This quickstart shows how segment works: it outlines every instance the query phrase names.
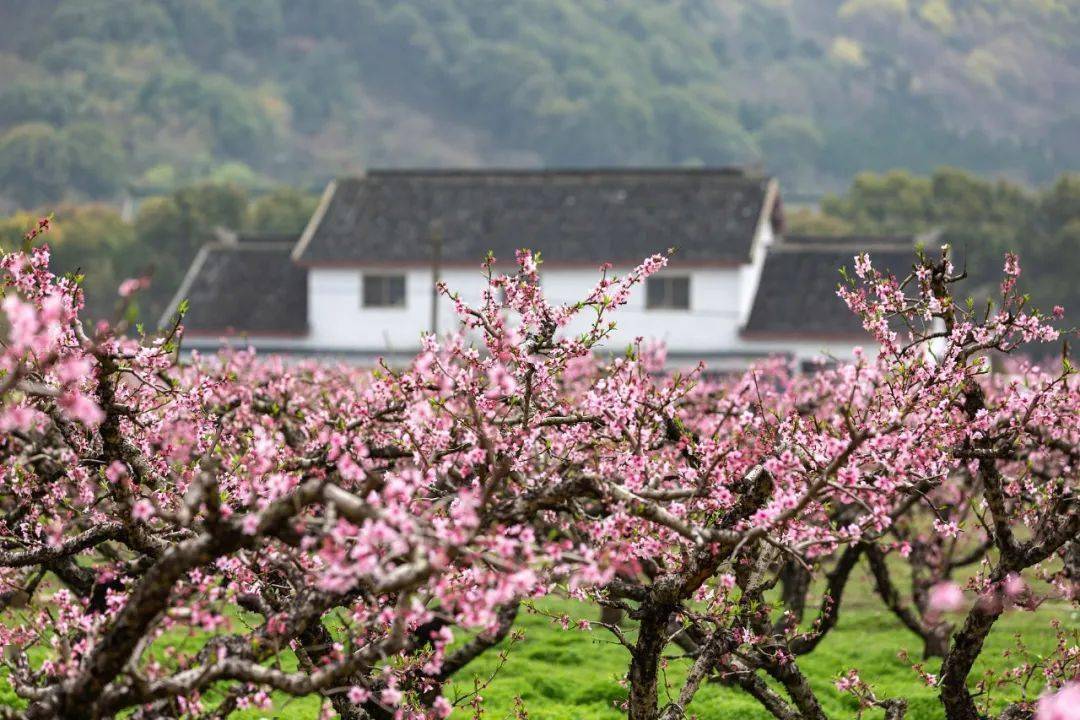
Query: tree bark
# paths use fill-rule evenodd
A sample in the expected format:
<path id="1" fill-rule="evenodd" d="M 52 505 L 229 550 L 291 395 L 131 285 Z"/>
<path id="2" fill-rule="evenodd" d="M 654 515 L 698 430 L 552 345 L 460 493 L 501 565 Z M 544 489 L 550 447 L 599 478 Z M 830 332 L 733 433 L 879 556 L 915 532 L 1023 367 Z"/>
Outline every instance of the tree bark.
<path id="1" fill-rule="evenodd" d="M 794 628 L 803 622 L 811 578 L 810 572 L 793 559 L 789 559 L 784 565 L 780 573 L 781 597 L 786 616 L 782 628 L 787 629 Z"/>
<path id="2" fill-rule="evenodd" d="M 947 653 L 942 668 L 940 686 L 940 695 L 948 720 L 981 720 L 974 701 L 966 685 L 967 678 L 975 661 L 981 652 L 984 641 L 1001 613 L 1000 606 L 983 608 L 977 605 L 969 613 L 962 629 L 954 636 L 951 650 Z"/>
<path id="3" fill-rule="evenodd" d="M 623 612 L 620 608 L 607 606 L 601 606 L 600 615 L 600 622 L 605 624 L 619 626 L 623 621 Z"/>
<path id="4" fill-rule="evenodd" d="M 667 630 L 671 616 L 675 609 L 675 604 L 670 602 L 656 603 L 651 597 L 643 605 L 639 622 L 638 638 L 632 653 L 629 671 L 630 691 L 628 713 L 628 720 L 655 720 L 659 717 L 658 698 L 658 674 L 660 659 L 668 638 Z"/>
<path id="5" fill-rule="evenodd" d="M 950 638 L 954 628 L 951 623 L 942 622 L 930 625 L 902 600 L 900 594 L 891 579 L 886 559 L 880 548 L 870 545 L 867 549 L 867 555 L 875 581 L 877 592 L 886 605 L 905 626 L 923 640 L 923 658 L 945 657 L 948 652 Z"/>

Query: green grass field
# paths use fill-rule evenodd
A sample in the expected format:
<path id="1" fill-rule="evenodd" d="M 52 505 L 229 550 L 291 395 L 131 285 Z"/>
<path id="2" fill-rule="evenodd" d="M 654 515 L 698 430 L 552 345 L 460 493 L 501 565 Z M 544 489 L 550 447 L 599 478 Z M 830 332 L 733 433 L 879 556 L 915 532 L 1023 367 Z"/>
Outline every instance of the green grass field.
<path id="1" fill-rule="evenodd" d="M 446 692 L 450 698 L 473 691 L 474 679 L 487 684 L 480 692 L 485 701 L 484 718 L 495 720 L 511 717 L 515 697 L 520 696 L 533 720 L 614 720 L 623 716 L 615 705 L 626 696 L 618 678 L 626 671 L 628 655 L 603 628 L 562 630 L 547 617 L 522 610 L 516 625 L 525 631 L 525 641 L 514 645 L 504 666 L 495 674 L 499 662 L 496 651 L 490 651 L 462 671 Z M 856 666 L 880 697 L 905 696 L 910 702 L 909 720 L 937 720 L 944 717 L 934 691 L 924 686 L 909 665 L 897 658 L 897 650 L 906 649 L 917 659 L 921 654 L 921 643 L 894 620 L 869 591 L 869 579 L 856 575 L 850 596 L 846 598 L 838 625 L 814 653 L 799 660 L 831 718 L 854 718 L 857 707 L 854 701 L 836 691 L 832 683 L 839 673 Z M 1014 646 L 1014 634 L 1021 632 L 1030 651 L 1043 652 L 1052 648 L 1054 639 L 1049 623 L 1056 616 L 1068 625 L 1080 621 L 1074 611 L 1062 604 L 1046 604 L 1036 613 L 1011 612 L 1002 618 L 994 628 L 975 675 L 989 668 L 1002 669 L 1011 665 L 1001 654 Z M 702 719 L 754 720 L 771 718 L 753 700 L 739 691 L 709 684 L 701 689 L 688 711 Z M 274 711 L 246 711 L 233 716 L 245 719 L 315 720 L 319 705 L 315 698 L 290 698 L 279 696 Z M 548 612 L 566 612 L 573 617 L 596 618 L 595 610 L 568 602 L 547 599 L 538 606 Z M 686 660 L 671 661 L 668 670 L 673 695 L 677 694 Z M 197 647 L 202 639 L 178 635 L 174 644 Z M 9 688 L 0 686 L 0 704 L 15 702 Z M 1016 697 L 1015 691 L 996 698 L 995 706 Z M 937 673 L 939 661 L 928 662 L 926 670 Z M 882 713 L 876 711 L 863 717 L 880 718 Z M 469 716 L 471 711 L 463 709 L 454 715 Z"/>
<path id="2" fill-rule="evenodd" d="M 626 696 L 617 679 L 626 671 L 627 652 L 610 641 L 607 631 L 601 628 L 585 632 L 554 627 L 546 617 L 527 615 L 519 623 L 526 631 L 526 640 L 514 649 L 502 670 L 483 692 L 490 719 L 506 717 L 516 695 L 521 695 L 532 718 L 543 720 L 574 718 L 605 720 L 623 717 L 613 704 Z M 851 667 L 859 668 L 863 678 L 872 684 L 879 697 L 902 696 L 909 699 L 911 720 L 929 720 L 943 717 L 934 690 L 925 687 L 910 666 L 897 658 L 897 650 L 907 648 L 916 659 L 921 655 L 921 644 L 890 615 L 869 604 L 861 604 L 844 612 L 837 627 L 815 652 L 799 661 L 805 673 L 810 676 L 827 712 L 835 718 L 853 718 L 858 705 L 835 689 L 832 682 L 839 673 Z M 1048 622 L 1067 608 L 1046 608 L 1035 614 L 1012 614 L 1004 618 L 994 632 L 983 655 L 979 669 L 1008 667 L 1001 653 L 1014 645 L 1012 636 L 1021 630 L 1031 651 L 1050 650 L 1054 639 Z M 755 701 L 737 690 L 711 685 L 701 689 L 689 710 L 701 718 L 764 719 L 771 718 Z M 494 669 L 498 659 L 492 655 L 483 657 L 464 670 L 457 683 L 460 690 L 470 690 L 473 676 L 484 678 Z M 686 669 L 687 661 L 674 661 L 669 668 L 673 696 L 677 695 L 679 676 Z M 929 672 L 937 672 L 938 660 L 928 664 Z M 881 717 L 879 712 L 866 717 Z"/>

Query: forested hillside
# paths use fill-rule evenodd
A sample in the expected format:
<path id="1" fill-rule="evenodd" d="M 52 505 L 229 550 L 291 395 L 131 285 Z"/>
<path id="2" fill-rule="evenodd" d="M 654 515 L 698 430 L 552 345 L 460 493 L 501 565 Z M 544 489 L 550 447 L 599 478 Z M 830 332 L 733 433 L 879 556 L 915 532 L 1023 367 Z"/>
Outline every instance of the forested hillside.
<path id="1" fill-rule="evenodd" d="M 1067 174 L 1035 192 L 1005 181 L 989 181 L 952 168 L 940 168 L 927 178 L 896 171 L 884 174 L 860 174 L 845 193 L 824 197 L 820 212 L 797 210 L 786 215 L 789 232 L 830 235 L 862 234 L 887 235 L 934 232 L 939 242 L 949 244 L 967 277 L 958 290 L 981 304 L 987 299 L 1000 300 L 999 282 L 1003 258 L 1008 251 L 1018 253 L 1032 304 L 1048 312 L 1058 302 L 1072 313 L 1080 306 L 1080 286 L 1075 279 L 1080 271 L 1080 174 Z"/>
<path id="2" fill-rule="evenodd" d="M 0 0 L 0 209 L 71 200 L 162 194 L 197 180 L 233 181 L 256 189 L 281 182 L 314 188 L 326 177 L 372 165 L 761 163 L 781 176 L 789 193 L 842 188 L 857 171 L 899 167 L 924 173 L 943 163 L 1035 183 L 1080 165 L 1080 52 L 1073 40 L 1080 31 L 1080 5 L 1069 0 L 690 0 L 615 2 L 607 0 L 48 0 Z"/>

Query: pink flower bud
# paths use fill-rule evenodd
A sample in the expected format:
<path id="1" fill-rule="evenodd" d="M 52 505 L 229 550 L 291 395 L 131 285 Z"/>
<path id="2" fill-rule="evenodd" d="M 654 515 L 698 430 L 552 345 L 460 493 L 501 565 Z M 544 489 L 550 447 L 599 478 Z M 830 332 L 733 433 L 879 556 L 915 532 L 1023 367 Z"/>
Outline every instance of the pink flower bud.
<path id="1" fill-rule="evenodd" d="M 946 612 L 956 610 L 963 606 L 964 600 L 964 595 L 962 590 L 956 583 L 949 581 L 944 581 L 937 584 L 930 588 L 928 602 L 930 609 L 939 612 Z"/>
<path id="2" fill-rule="evenodd" d="M 1073 683 L 1067 684 L 1055 693 L 1043 695 L 1039 702 L 1035 718 L 1039 720 L 1080 720 L 1080 683 Z"/>

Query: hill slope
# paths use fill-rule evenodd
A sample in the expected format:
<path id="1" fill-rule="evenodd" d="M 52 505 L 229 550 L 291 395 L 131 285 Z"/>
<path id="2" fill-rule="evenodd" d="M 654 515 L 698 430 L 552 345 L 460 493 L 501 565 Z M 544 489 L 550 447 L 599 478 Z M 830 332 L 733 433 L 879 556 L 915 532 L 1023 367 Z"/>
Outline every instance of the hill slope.
<path id="1" fill-rule="evenodd" d="M 276 181 L 313 186 L 332 175 L 373 165 L 762 163 L 796 192 L 839 188 L 857 171 L 901 167 L 921 172 L 943 163 L 1039 182 L 1080 163 L 1080 4 L 1066 0 L 1019 3 L 994 0 L 669 0 L 664 2 L 589 0 L 101 0 L 0 0 L 0 194 L 7 206 L 164 191 L 197 179 L 235 180 L 254 187 Z"/>

